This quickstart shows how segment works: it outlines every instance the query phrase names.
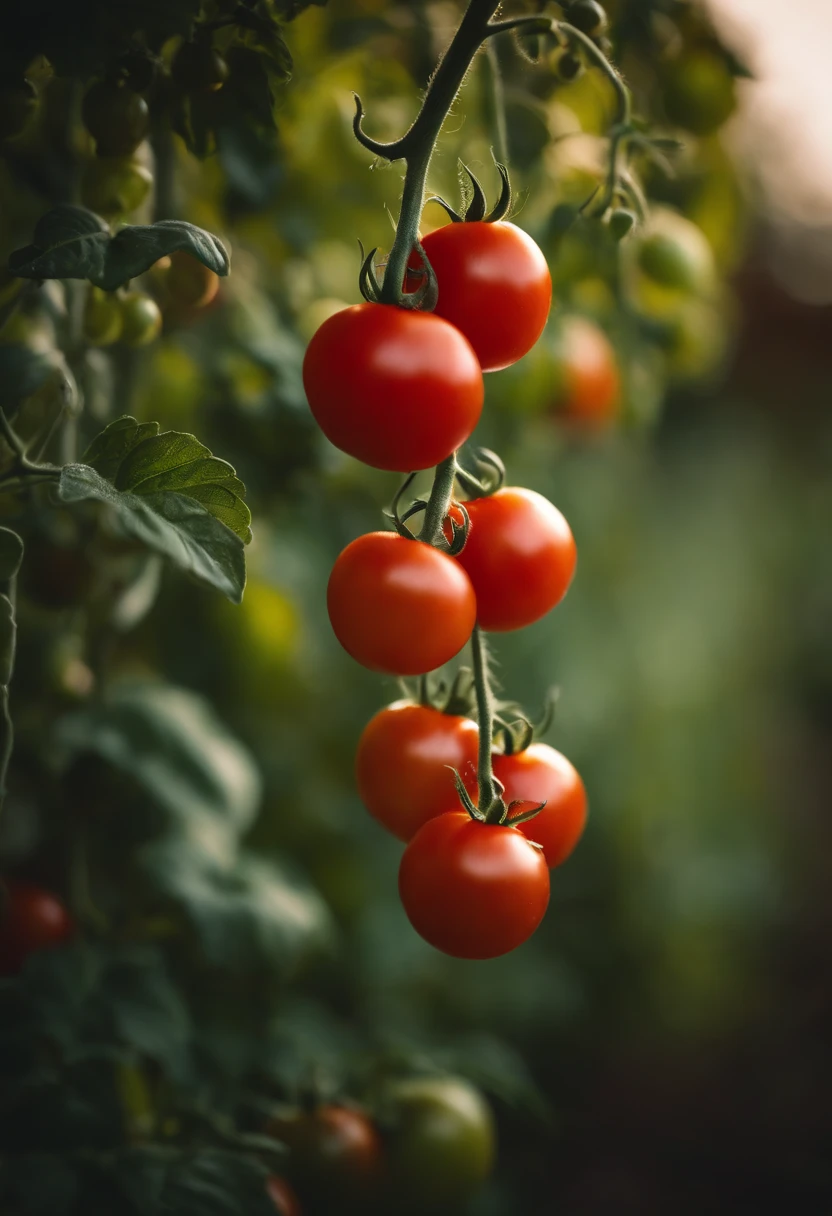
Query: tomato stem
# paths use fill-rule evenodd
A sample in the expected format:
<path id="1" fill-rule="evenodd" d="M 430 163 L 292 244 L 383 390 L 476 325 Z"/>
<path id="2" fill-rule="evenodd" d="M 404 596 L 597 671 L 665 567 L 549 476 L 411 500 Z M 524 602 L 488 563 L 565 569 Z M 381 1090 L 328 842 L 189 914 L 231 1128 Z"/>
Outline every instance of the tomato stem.
<path id="1" fill-rule="evenodd" d="M 454 483 L 457 468 L 455 452 L 436 467 L 433 483 L 425 511 L 425 515 L 419 539 L 433 545 L 442 540 L 444 526 L 452 500 Z"/>
<path id="2" fill-rule="evenodd" d="M 479 624 L 475 624 L 471 639 L 471 646 L 479 729 L 478 756 L 478 808 L 486 823 L 501 823 L 506 816 L 506 805 L 502 797 L 502 787 L 494 777 L 492 759 L 492 741 L 495 706 L 489 675 L 489 656 L 486 638 Z"/>

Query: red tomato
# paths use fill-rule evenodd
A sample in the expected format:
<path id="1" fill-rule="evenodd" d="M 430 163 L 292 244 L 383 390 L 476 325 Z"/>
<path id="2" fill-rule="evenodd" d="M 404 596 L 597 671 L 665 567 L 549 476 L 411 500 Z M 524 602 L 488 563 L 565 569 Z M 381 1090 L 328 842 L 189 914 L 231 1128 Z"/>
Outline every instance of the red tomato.
<path id="1" fill-rule="evenodd" d="M 74 934 L 74 924 L 67 909 L 59 899 L 48 891 L 36 886 L 19 882 L 8 882 L 5 907 L 0 925 L 0 975 L 15 975 L 21 968 L 29 955 L 39 950 L 56 946 L 67 941 Z"/>
<path id="2" fill-rule="evenodd" d="M 403 473 L 436 466 L 467 440 L 480 418 L 484 393 L 481 369 L 471 346 L 458 330 L 436 315 L 385 305 L 364 303 L 341 310 L 323 323 L 311 340 L 304 360 L 303 379 L 311 411 L 326 436 L 335 446 L 371 466 Z"/>
<path id="3" fill-rule="evenodd" d="M 542 846 L 547 864 L 551 868 L 559 865 L 570 855 L 583 832 L 587 815 L 587 799 L 585 787 L 577 771 L 567 758 L 547 744 L 534 743 L 525 750 L 511 755 L 495 755 L 493 759 L 494 776 L 505 785 L 505 801 L 524 800 L 537 803 L 546 802 L 544 809 L 532 819 L 522 823 L 518 829 L 531 840 Z"/>
<path id="4" fill-rule="evenodd" d="M 335 562 L 328 585 L 327 600 L 332 628 L 345 650 L 367 668 L 397 675 L 414 675 L 429 672 L 453 658 L 469 639 L 476 619 L 476 599 L 469 579 L 454 559 L 430 545 L 389 532 L 374 532 L 359 537 L 345 548 Z"/>
<path id="5" fill-rule="evenodd" d="M 343 1106 L 331 1104 L 319 1106 L 311 1110 L 295 1109 L 276 1115 L 269 1123 L 267 1131 L 287 1146 L 289 1152 L 287 1170 L 304 1203 L 333 1203 L 336 1199 L 348 1210 L 352 1201 L 367 1197 L 378 1182 L 381 1170 L 382 1150 L 379 1134 L 368 1117 L 359 1111 Z"/>
<path id="6" fill-rule="evenodd" d="M 521 832 L 511 826 L 482 824 L 463 811 L 451 811 L 428 821 L 411 840 L 403 854 L 399 875 L 399 893 L 409 920 L 418 933 L 436 948 L 458 958 L 487 959 L 507 953 L 527 940 L 541 922 L 549 901 L 549 875 L 544 856 Z"/>
<path id="7" fill-rule="evenodd" d="M 438 280 L 439 296 L 434 315 L 444 318 L 458 328 L 470 342 L 484 371 L 495 371 L 515 363 L 534 346 L 544 329 L 551 305 L 552 286 L 550 273 L 541 249 L 525 232 L 510 222 L 481 222 L 450 223 L 427 235 L 421 243 Z M 414 269 L 421 264 L 418 255 L 410 259 Z"/>
<path id="8" fill-rule="evenodd" d="M 364 729 L 357 748 L 356 773 L 358 790 L 367 809 L 386 828 L 405 842 L 427 821 L 459 804 L 451 768 L 459 772 L 474 797 L 477 789 L 476 770 L 479 731 L 475 722 L 465 717 L 447 714 L 427 706 L 400 701 L 386 707 L 374 716 Z"/>
<path id="9" fill-rule="evenodd" d="M 490 496 L 465 502 L 471 524 L 467 544 L 456 559 L 468 574 L 476 594 L 478 622 L 486 631 L 507 631 L 524 627 L 542 617 L 564 597 L 571 581 L 576 563 L 576 546 L 567 521 L 552 503 L 536 492 L 522 488 L 504 488 Z"/>
<path id="10" fill-rule="evenodd" d="M 556 341 L 557 370 L 560 389 L 557 399 L 557 408 L 570 421 L 587 426 L 601 426 L 614 418 L 620 403 L 620 376 L 615 353 L 607 336 L 597 325 L 583 317 L 567 317 L 561 323 Z"/>
<path id="11" fill-rule="evenodd" d="M 267 1179 L 266 1186 L 267 1193 L 272 1200 L 280 1216 L 301 1216 L 301 1209 L 296 1196 L 286 1181 L 280 1177 L 273 1175 Z"/>

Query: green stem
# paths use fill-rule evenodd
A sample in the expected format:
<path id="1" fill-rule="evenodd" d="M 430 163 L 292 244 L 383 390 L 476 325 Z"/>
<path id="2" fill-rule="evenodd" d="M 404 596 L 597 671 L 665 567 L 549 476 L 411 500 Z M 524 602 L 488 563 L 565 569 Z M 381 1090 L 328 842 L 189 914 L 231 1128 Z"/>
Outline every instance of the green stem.
<path id="1" fill-rule="evenodd" d="M 505 804 L 495 784 L 492 761 L 492 742 L 494 719 L 494 698 L 489 679 L 487 642 L 481 627 L 476 623 L 471 638 L 472 663 L 474 676 L 479 728 L 478 759 L 478 807 L 486 822 L 493 823 L 500 822 L 505 812 Z"/>
<path id="2" fill-rule="evenodd" d="M 433 484 L 425 512 L 424 520 L 419 539 L 433 545 L 442 539 L 444 525 L 453 496 L 453 489 L 456 470 L 456 455 L 454 453 L 436 467 Z"/>

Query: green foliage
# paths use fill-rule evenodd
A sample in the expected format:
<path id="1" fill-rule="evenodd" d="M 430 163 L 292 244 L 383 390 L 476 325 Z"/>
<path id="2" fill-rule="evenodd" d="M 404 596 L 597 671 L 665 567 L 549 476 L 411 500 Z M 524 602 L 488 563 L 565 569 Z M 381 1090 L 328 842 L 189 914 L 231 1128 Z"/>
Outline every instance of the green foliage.
<path id="1" fill-rule="evenodd" d="M 161 258 L 177 251 L 186 251 L 218 275 L 227 275 L 229 271 L 229 256 L 218 238 L 185 221 L 165 220 L 146 226 L 124 226 L 113 236 L 105 221 L 87 209 L 68 205 L 62 205 L 54 208 L 40 219 L 34 230 L 33 244 L 15 252 L 9 257 L 9 270 L 16 276 L 35 279 L 86 279 L 106 291 L 113 291 L 145 272 Z"/>

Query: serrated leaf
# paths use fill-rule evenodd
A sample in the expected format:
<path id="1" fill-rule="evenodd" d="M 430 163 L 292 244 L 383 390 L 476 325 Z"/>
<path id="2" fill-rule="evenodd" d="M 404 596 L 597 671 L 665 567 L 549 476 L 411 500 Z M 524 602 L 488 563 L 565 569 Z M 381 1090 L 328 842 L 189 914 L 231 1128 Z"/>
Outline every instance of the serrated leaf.
<path id="1" fill-rule="evenodd" d="M 169 492 L 142 496 L 118 491 L 94 470 L 84 465 L 65 465 L 57 487 L 60 498 L 68 503 L 90 500 L 99 501 L 111 507 L 121 528 L 154 551 L 168 558 L 181 569 L 221 591 L 235 603 L 241 602 L 245 584 L 244 546 L 240 538 L 195 499 L 179 493 Z"/>
<path id="2" fill-rule="evenodd" d="M 324 904 L 314 890 L 293 880 L 267 860 L 253 855 L 242 855 L 225 860 L 197 855 L 187 840 L 164 840 L 145 848 L 141 859 L 146 876 L 159 893 L 175 904 L 193 928 L 200 944 L 200 953 L 211 966 L 232 970 L 264 969 L 282 973 L 296 964 L 301 957 L 324 944 L 329 934 L 329 917 Z"/>
<path id="3" fill-rule="evenodd" d="M 261 796 L 260 774 L 248 752 L 217 719 L 207 702 L 189 692 L 165 684 L 114 685 L 103 700 L 63 718 L 57 726 L 56 743 L 62 768 L 83 752 L 92 752 L 132 777 L 180 827 L 197 834 L 205 821 L 227 830 L 232 841 L 252 824 Z"/>
<path id="4" fill-rule="evenodd" d="M 86 279 L 107 291 L 112 291 L 145 272 L 163 256 L 178 251 L 186 251 L 221 277 L 229 272 L 229 257 L 221 241 L 206 231 L 184 221 L 166 220 L 145 226 L 126 226 L 113 236 L 104 220 L 85 208 L 63 204 L 47 212 L 36 225 L 32 244 L 14 252 L 9 259 L 9 270 L 19 277 L 34 279 L 72 278 Z"/>

